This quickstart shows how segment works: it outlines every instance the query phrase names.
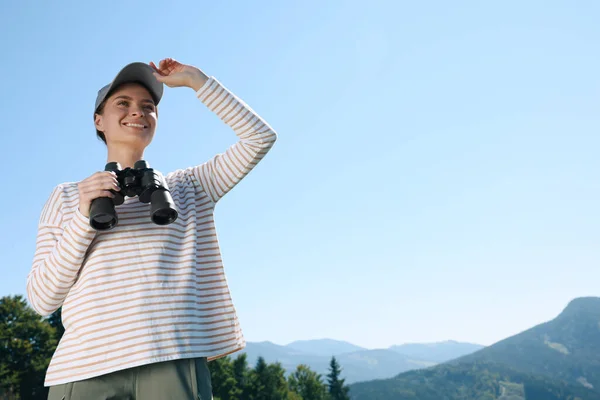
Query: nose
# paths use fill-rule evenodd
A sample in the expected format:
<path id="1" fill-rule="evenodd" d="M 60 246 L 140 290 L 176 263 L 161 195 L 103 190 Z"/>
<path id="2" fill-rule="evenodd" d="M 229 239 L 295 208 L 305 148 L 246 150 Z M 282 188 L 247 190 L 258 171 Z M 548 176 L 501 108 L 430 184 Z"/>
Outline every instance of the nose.
<path id="1" fill-rule="evenodd" d="M 143 108 L 144 107 L 138 106 L 133 106 L 130 108 L 130 112 L 132 116 L 136 116 L 136 117 L 145 115 Z"/>

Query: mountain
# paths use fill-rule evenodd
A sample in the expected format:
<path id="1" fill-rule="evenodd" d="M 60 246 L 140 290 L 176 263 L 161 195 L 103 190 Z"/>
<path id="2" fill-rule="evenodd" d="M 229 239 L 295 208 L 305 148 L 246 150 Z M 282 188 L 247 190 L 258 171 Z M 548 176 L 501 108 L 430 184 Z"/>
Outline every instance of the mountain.
<path id="1" fill-rule="evenodd" d="M 373 379 L 388 378 L 408 370 L 430 366 L 435 363 L 421 360 L 413 360 L 406 356 L 390 350 L 363 350 L 337 354 L 313 354 L 287 346 L 282 346 L 269 342 L 248 342 L 245 349 L 240 351 L 247 354 L 249 364 L 254 365 L 260 355 L 269 363 L 280 362 L 287 373 L 293 372 L 299 364 L 306 364 L 313 370 L 325 376 L 328 372 L 331 356 L 335 355 L 342 368 L 342 377 L 349 383 L 365 380 Z"/>
<path id="2" fill-rule="evenodd" d="M 444 362 L 464 356 L 475 352 L 485 347 L 478 344 L 466 343 L 454 341 L 444 341 L 446 342 L 430 343 L 413 343 L 391 346 L 389 349 L 415 359 L 426 360 L 439 363 L 440 362 Z"/>
<path id="3" fill-rule="evenodd" d="M 346 378 L 346 383 L 351 383 L 359 381 L 388 378 L 402 372 L 434 365 L 432 362 L 421 360 L 413 360 L 408 357 L 386 349 L 368 350 L 341 354 L 336 357 L 342 369 L 342 377 Z M 324 375 L 328 372 L 329 364 L 329 357 L 328 362 L 325 368 L 318 371 Z"/>
<path id="4" fill-rule="evenodd" d="M 326 357 L 307 353 L 276 344 L 267 341 L 265 342 L 247 342 L 245 350 L 240 351 L 240 353 L 246 353 L 248 362 L 251 366 L 255 364 L 259 356 L 264 358 L 266 362 L 280 362 L 286 370 L 295 370 L 296 366 L 301 363 L 312 365 L 322 363 Z"/>
<path id="5" fill-rule="evenodd" d="M 534 376 L 519 372 L 501 364 L 478 362 L 470 363 L 449 363 L 422 370 L 408 372 L 390 379 L 356 383 L 350 385 L 350 399 L 356 400 L 495 400 L 600 400 L 600 393 L 593 391 L 582 386 L 570 385 L 562 381 L 551 379 L 541 375 Z"/>
<path id="6" fill-rule="evenodd" d="M 541 374 L 550 378 L 564 380 L 572 384 L 586 386 L 600 392 L 600 298 L 591 297 L 573 299 L 560 314 L 554 319 L 467 356 L 460 358 L 455 362 L 463 362 L 480 361 L 501 363 L 528 374 Z"/>
<path id="7" fill-rule="evenodd" d="M 315 340 L 303 340 L 295 341 L 287 345 L 286 347 L 307 353 L 331 357 L 332 355 L 336 355 L 358 351 L 368 350 L 367 349 L 347 342 L 330 339 L 319 339 Z"/>
<path id="8" fill-rule="evenodd" d="M 331 357 L 335 355 L 342 368 L 342 377 L 349 383 L 368 380 L 390 378 L 402 372 L 431 366 L 469 353 L 482 346 L 451 341 L 434 344 L 414 344 L 397 346 L 387 349 L 366 349 L 348 342 L 329 339 L 320 339 L 316 340 L 299 340 L 284 346 L 269 342 L 248 342 L 246 348 L 243 352 L 247 353 L 249 365 L 254 365 L 260 355 L 269 363 L 280 362 L 287 373 L 293 372 L 299 364 L 306 364 L 313 370 L 325 376 L 328 372 Z"/>
<path id="9" fill-rule="evenodd" d="M 356 400 L 367 399 L 421 400 L 438 399 L 456 400 L 461 399 L 517 399 L 534 400 L 541 399 L 576 400 L 600 400 L 600 298 L 587 297 L 575 299 L 554 319 L 470 354 L 434 367 L 404 373 L 390 379 L 351 384 L 351 397 Z"/>

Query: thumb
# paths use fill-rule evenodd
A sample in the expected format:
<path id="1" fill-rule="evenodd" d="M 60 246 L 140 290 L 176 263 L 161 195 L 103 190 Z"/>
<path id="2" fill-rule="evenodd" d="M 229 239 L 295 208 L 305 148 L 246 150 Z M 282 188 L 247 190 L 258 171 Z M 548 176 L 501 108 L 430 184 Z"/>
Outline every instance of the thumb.
<path id="1" fill-rule="evenodd" d="M 162 75 L 157 72 L 153 72 L 154 77 L 160 82 L 164 83 L 166 76 Z"/>

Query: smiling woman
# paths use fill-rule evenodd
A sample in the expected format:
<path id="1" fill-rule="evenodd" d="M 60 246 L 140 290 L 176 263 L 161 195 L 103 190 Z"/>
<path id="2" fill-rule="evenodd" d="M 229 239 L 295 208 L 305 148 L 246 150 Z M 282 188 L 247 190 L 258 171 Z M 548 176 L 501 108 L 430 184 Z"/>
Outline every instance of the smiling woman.
<path id="1" fill-rule="evenodd" d="M 153 138 L 157 120 L 157 107 L 146 86 L 136 83 L 125 83 L 115 89 L 110 96 L 101 103 L 95 114 L 95 123 L 97 134 L 104 141 L 108 148 L 110 158 L 110 153 L 116 151 L 116 147 L 130 146 L 144 148 L 148 146 Z"/>
<path id="2" fill-rule="evenodd" d="M 239 139 L 229 149 L 198 165 L 177 170 L 163 176 L 180 217 L 168 225 L 153 224 L 148 217 L 151 205 L 129 198 L 115 207 L 121 217 L 118 225 L 109 230 L 97 231 L 90 226 L 90 202 L 101 197 L 113 197 L 119 186 L 114 172 L 98 171 L 81 182 L 68 182 L 57 185 L 48 199 L 40 216 L 35 256 L 27 281 L 27 292 L 32 308 L 45 317 L 61 307 L 65 331 L 48 367 L 45 384 L 50 387 L 49 399 L 83 399 L 213 399 L 208 361 L 239 351 L 246 346 L 225 276 L 213 215 L 216 203 L 248 174 L 272 147 L 277 137 L 275 131 L 247 105 L 213 77 L 208 77 L 198 68 L 166 58 L 158 64 L 131 63 L 119 72 L 113 81 L 98 91 L 94 113 L 94 122 L 98 135 L 107 145 L 107 162 L 118 162 L 124 169 L 143 159 L 143 153 L 152 140 L 157 124 L 157 107 L 163 95 L 163 86 L 192 88 L 202 103 L 234 131 Z"/>

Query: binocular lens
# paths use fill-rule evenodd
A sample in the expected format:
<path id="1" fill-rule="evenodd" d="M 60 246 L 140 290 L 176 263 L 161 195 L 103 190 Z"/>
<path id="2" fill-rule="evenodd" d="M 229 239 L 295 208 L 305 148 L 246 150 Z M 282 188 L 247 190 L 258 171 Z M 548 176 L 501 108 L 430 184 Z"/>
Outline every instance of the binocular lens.
<path id="1" fill-rule="evenodd" d="M 165 190 L 155 190 L 151 196 L 151 218 L 154 223 L 158 225 L 167 225 L 175 221 L 178 215 L 169 192 Z"/>
<path id="2" fill-rule="evenodd" d="M 97 230 L 109 230 L 116 226 L 118 220 L 112 199 L 106 197 L 95 199 L 92 203 L 90 210 L 90 225 Z"/>
<path id="3" fill-rule="evenodd" d="M 91 225 L 94 229 L 99 230 L 99 231 L 112 229 L 117 224 L 117 220 L 114 216 L 107 214 L 100 214 L 102 215 L 97 215 L 90 221 Z"/>
<path id="4" fill-rule="evenodd" d="M 165 210 L 157 210 L 152 216 L 152 220 L 155 224 L 160 225 L 167 225 L 171 223 L 177 219 L 177 212 L 173 210 L 167 209 L 163 209 Z"/>

